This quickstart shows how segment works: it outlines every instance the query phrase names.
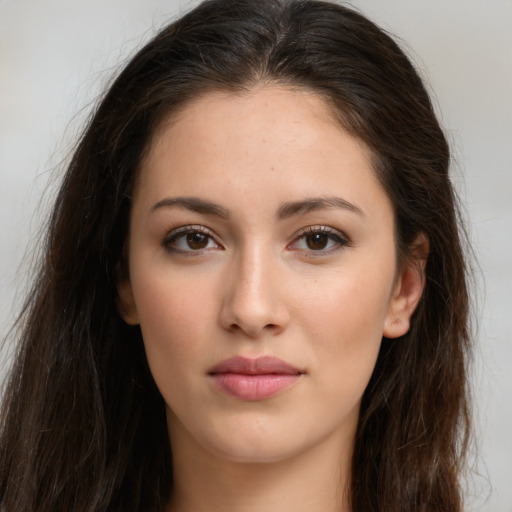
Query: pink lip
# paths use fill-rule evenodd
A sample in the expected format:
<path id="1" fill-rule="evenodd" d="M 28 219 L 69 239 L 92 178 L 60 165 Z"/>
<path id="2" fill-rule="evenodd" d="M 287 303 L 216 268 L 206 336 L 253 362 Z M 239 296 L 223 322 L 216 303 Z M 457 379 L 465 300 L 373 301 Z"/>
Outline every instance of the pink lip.
<path id="1" fill-rule="evenodd" d="M 251 359 L 238 356 L 223 361 L 211 369 L 209 373 L 220 390 L 230 395 L 243 400 L 252 401 L 264 400 L 292 386 L 301 376 L 303 372 L 296 368 L 277 358 L 268 356 Z"/>

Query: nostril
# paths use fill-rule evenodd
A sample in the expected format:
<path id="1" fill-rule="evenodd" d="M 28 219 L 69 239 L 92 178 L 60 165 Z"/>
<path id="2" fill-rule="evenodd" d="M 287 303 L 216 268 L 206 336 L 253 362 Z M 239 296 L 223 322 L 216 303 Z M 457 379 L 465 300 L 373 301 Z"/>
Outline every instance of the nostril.
<path id="1" fill-rule="evenodd" d="M 262 327 L 258 327 L 257 325 L 242 325 L 237 323 L 233 323 L 229 326 L 229 330 L 233 333 L 244 333 L 252 338 L 259 338 L 265 334 L 265 333 L 270 334 L 277 334 L 281 329 L 279 325 L 271 323 L 267 324 Z"/>

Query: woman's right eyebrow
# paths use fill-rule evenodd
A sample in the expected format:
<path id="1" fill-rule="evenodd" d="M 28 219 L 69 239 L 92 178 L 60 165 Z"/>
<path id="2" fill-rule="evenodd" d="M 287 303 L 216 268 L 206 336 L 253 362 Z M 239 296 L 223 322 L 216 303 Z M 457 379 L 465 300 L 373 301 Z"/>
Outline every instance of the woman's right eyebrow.
<path id="1" fill-rule="evenodd" d="M 223 219 L 228 219 L 230 215 L 227 209 L 219 205 L 206 200 L 195 197 L 176 197 L 172 198 L 164 198 L 151 207 L 151 213 L 161 208 L 168 207 L 175 207 L 175 206 L 193 211 L 199 213 L 217 216 Z"/>

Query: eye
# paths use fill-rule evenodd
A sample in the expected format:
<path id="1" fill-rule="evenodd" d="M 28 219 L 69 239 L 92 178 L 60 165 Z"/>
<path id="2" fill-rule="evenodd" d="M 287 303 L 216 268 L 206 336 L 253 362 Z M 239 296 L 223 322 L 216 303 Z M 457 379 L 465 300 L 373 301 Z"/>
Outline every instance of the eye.
<path id="1" fill-rule="evenodd" d="M 325 226 L 321 226 L 317 227 L 309 227 L 298 233 L 296 239 L 289 247 L 296 250 L 320 253 L 329 253 L 348 245 L 348 241 L 346 237 L 336 230 L 334 230 Z"/>
<path id="2" fill-rule="evenodd" d="M 177 253 L 201 253 L 206 250 L 220 248 L 219 244 L 216 243 L 212 235 L 202 226 L 184 226 L 170 232 L 163 241 L 162 244 L 167 250 Z"/>

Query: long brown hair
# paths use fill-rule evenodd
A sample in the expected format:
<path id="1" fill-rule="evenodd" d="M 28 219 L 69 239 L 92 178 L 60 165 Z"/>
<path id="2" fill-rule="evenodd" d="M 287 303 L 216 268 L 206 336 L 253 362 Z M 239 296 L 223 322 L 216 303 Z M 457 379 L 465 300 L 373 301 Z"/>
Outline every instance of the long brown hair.
<path id="1" fill-rule="evenodd" d="M 0 438 L 0 508 L 2 512 L 123 511 L 163 510 L 172 490 L 171 458 L 162 399 L 148 369 L 139 328 L 127 326 L 118 314 L 116 284 L 123 262 L 132 191 L 140 163 L 158 124 L 197 95 L 209 90 L 241 91 L 265 81 L 310 89 L 322 95 L 336 113 L 342 126 L 364 141 L 373 151 L 375 171 L 394 205 L 399 259 L 408 257 L 412 241 L 422 232 L 430 241 L 425 290 L 408 333 L 398 340 L 384 339 L 376 367 L 363 398 L 352 467 L 351 498 L 353 511 L 461 511 L 462 499 L 458 480 L 469 430 L 466 369 L 469 350 L 467 275 L 462 232 L 449 176 L 449 148 L 420 77 L 394 40 L 357 11 L 332 3 L 307 0 L 208 0 L 164 29 L 129 61 L 92 115 L 67 170 L 49 222 L 42 261 L 18 325 L 17 354 L 3 402 Z"/>

